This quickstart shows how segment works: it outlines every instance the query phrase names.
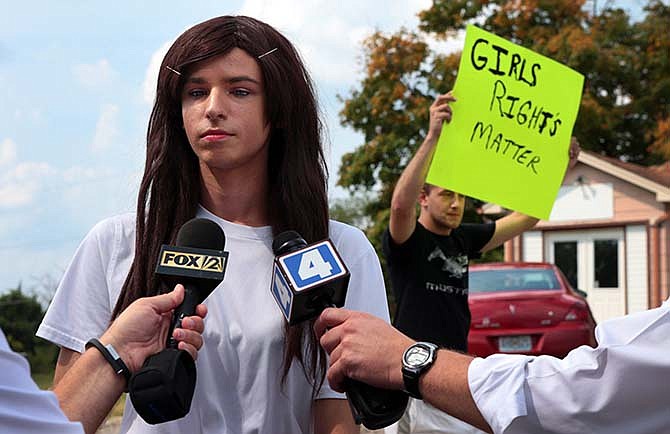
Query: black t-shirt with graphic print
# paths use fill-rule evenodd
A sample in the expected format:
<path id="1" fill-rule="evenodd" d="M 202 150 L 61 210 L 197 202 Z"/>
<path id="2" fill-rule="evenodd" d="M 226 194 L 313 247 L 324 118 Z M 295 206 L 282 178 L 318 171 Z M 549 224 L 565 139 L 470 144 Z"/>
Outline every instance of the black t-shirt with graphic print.
<path id="1" fill-rule="evenodd" d="M 434 234 L 426 229 L 417 220 L 416 229 L 405 243 L 398 245 L 392 240 L 388 228 L 383 234 L 383 251 L 390 273 L 391 285 L 397 304 L 394 326 L 413 339 L 432 342 L 442 347 L 467 352 L 467 339 L 471 318 L 468 303 L 468 267 L 469 259 L 481 257 L 479 251 L 492 238 L 495 228 L 495 223 L 479 224 L 462 224 L 446 236 Z"/>

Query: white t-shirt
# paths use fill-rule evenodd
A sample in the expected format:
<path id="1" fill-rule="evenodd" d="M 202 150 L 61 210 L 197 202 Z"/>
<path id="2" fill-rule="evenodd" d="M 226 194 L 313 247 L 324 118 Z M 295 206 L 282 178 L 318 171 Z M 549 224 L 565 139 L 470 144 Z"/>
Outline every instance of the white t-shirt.
<path id="1" fill-rule="evenodd" d="M 60 409 L 57 398 L 52 392 L 40 390 L 30 376 L 30 370 L 27 360 L 10 349 L 4 334 L 0 329 L 0 433 L 23 434 L 45 433 L 54 434 L 84 434 L 81 423 L 69 421 Z"/>
<path id="2" fill-rule="evenodd" d="M 596 327 L 597 348 L 582 346 L 572 351 L 562 360 L 548 356 L 498 355 L 475 359 L 470 366 L 468 374 L 469 386 L 477 406 L 495 433 L 564 433 L 651 434 L 670 433 L 670 409 L 667 398 L 670 381 L 670 304 L 667 300 L 662 307 L 606 321 Z"/>
<path id="3" fill-rule="evenodd" d="M 284 344 L 284 318 L 270 291 L 273 259 L 271 228 L 242 226 L 225 221 L 201 207 L 196 216 L 212 219 L 224 229 L 229 257 L 224 280 L 205 301 L 209 311 L 205 321 L 204 344 L 198 355 L 196 389 L 189 414 L 180 420 L 154 426 L 146 424 L 137 414 L 128 399 L 120 432 L 145 433 L 278 433 L 308 433 L 313 431 L 311 388 L 299 363 L 293 363 L 284 384 L 281 379 Z M 107 327 L 133 258 L 135 234 L 135 216 L 129 214 L 105 220 L 97 224 L 80 245 L 36 334 L 70 350 L 82 351 L 88 339 L 100 336 Z M 389 316 L 383 278 L 376 252 L 361 231 L 345 224 L 330 221 L 330 237 L 351 274 L 345 307 L 368 312 L 389 321 Z M 345 397 L 331 390 L 326 380 L 316 399 Z"/>

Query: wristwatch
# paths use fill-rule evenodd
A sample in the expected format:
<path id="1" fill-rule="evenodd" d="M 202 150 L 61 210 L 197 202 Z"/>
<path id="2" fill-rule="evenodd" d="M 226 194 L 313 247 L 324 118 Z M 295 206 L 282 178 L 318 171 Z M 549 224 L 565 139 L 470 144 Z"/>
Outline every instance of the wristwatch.
<path id="1" fill-rule="evenodd" d="M 405 350 L 402 359 L 402 372 L 405 391 L 411 396 L 418 399 L 423 399 L 419 390 L 419 380 L 422 374 L 426 372 L 432 365 L 436 358 L 437 354 L 438 346 L 432 343 L 426 342 L 417 342 Z"/>

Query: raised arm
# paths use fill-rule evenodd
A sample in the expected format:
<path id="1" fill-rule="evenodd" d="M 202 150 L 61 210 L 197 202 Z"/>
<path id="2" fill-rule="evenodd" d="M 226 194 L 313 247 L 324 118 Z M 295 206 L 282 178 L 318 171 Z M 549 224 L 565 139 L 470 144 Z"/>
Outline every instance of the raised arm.
<path id="1" fill-rule="evenodd" d="M 489 241 L 481 250 L 481 252 L 485 252 L 495 248 L 507 241 L 519 235 L 525 231 L 535 226 L 539 219 L 517 212 L 514 212 L 502 218 L 501 218 L 495 222 L 495 230 L 493 235 Z"/>
<path id="2" fill-rule="evenodd" d="M 452 113 L 449 103 L 456 100 L 450 91 L 437 97 L 430 107 L 430 121 L 428 133 L 419 148 L 401 175 L 396 185 L 392 196 L 389 229 L 393 241 L 398 244 L 405 242 L 414 231 L 416 223 L 416 201 L 424 184 L 432 157 L 444 122 L 450 122 Z"/>

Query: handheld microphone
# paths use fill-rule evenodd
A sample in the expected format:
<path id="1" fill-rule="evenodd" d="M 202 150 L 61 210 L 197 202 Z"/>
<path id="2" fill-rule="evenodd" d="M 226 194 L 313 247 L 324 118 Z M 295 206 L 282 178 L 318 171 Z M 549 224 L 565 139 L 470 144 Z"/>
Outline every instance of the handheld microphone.
<path id="1" fill-rule="evenodd" d="M 305 240 L 295 231 L 286 231 L 279 234 L 273 241 L 273 250 L 275 257 L 271 292 L 290 326 L 295 325 L 305 320 L 317 317 L 325 307 L 333 306 L 340 307 L 344 305 L 350 274 L 331 241 L 327 240 L 308 246 Z"/>
<path id="2" fill-rule="evenodd" d="M 317 317 L 327 307 L 343 307 L 350 277 L 349 272 L 331 241 L 326 240 L 310 245 L 295 231 L 284 231 L 273 240 L 273 251 L 275 255 L 271 292 L 288 323 L 294 325 L 302 321 Z M 346 383 L 346 393 L 355 422 L 371 430 L 381 429 L 396 422 L 402 417 L 408 402 L 408 395 L 403 391 L 381 389 L 349 378 Z"/>
<path id="3" fill-rule="evenodd" d="M 183 318 L 194 315 L 196 306 L 204 301 L 223 279 L 229 252 L 224 252 L 225 236 L 219 225 L 208 219 L 196 218 L 188 221 L 179 230 L 175 246 L 163 245 L 159 256 L 155 274 L 159 276 L 166 285 L 173 287 L 179 282 L 185 287 L 184 300 L 174 311 L 166 345 L 166 349 L 147 358 L 142 368 L 133 375 L 129 383 L 129 389 L 131 401 L 136 411 L 147 423 L 156 424 L 181 418 L 189 412 L 196 381 L 196 372 L 194 360 L 186 351 L 176 349 L 178 344 L 172 336 L 173 329 L 180 327 Z"/>

